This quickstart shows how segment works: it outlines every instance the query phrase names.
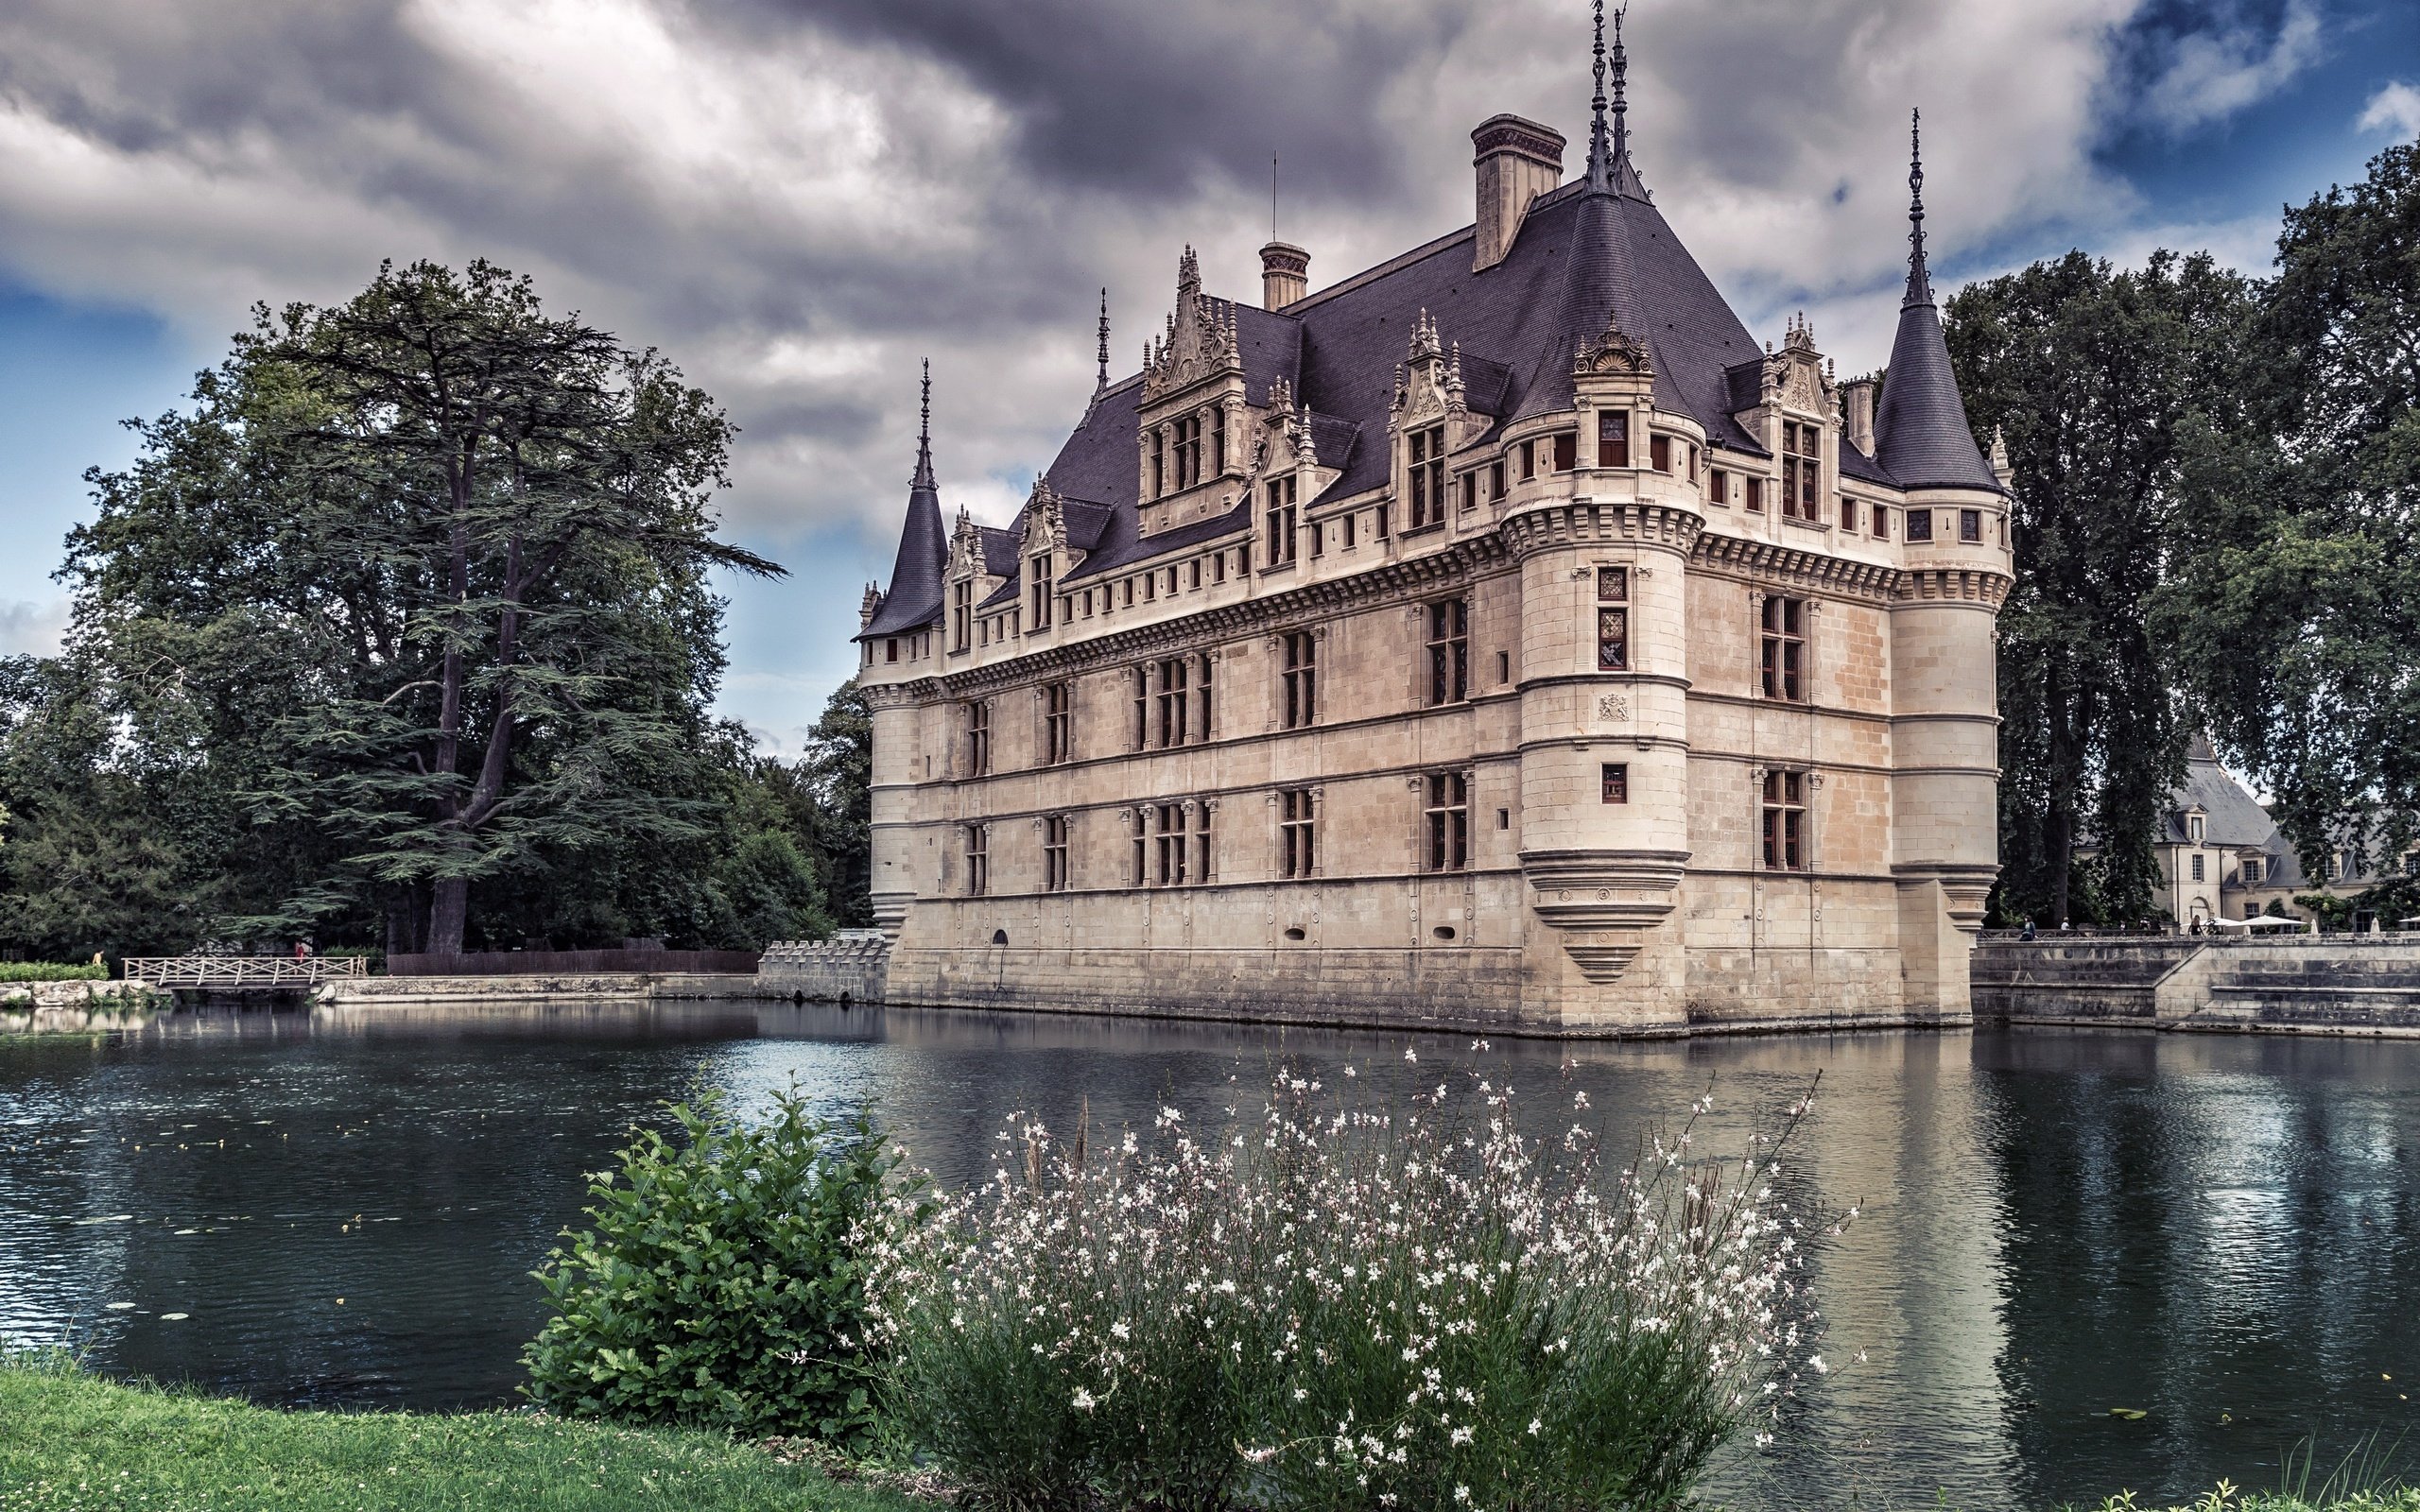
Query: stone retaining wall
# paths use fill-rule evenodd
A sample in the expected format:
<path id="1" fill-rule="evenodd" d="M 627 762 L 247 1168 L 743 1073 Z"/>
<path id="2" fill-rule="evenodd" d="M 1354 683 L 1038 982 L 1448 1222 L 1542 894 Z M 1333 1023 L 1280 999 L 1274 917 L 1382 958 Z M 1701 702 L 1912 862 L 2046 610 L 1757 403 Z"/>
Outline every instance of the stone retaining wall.
<path id="1" fill-rule="evenodd" d="M 887 1000 L 890 950 L 889 940 L 875 936 L 811 942 L 785 941 L 769 945 L 759 963 L 756 979 L 766 996 L 859 1004 L 880 1004 Z"/>
<path id="2" fill-rule="evenodd" d="M 2038 1024 L 2110 1023 L 2191 1031 L 2420 1035 L 2420 945 L 2299 936 L 2286 940 L 2218 940 L 2173 937 L 1986 940 L 1974 952 L 1973 992 L 1977 1020 Z"/>
<path id="3" fill-rule="evenodd" d="M 509 1003 L 581 998 L 654 1001 L 741 999 L 792 995 L 771 988 L 758 975 L 693 973 L 636 973 L 627 972 L 510 976 L 419 977 L 368 977 L 335 979 L 322 984 L 313 1000 L 332 1005 Z"/>

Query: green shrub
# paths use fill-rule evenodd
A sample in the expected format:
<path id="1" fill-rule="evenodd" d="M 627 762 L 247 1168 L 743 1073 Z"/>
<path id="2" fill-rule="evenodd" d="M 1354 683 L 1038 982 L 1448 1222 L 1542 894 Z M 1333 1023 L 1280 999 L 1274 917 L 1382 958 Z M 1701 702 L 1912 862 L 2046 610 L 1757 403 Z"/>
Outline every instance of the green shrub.
<path id="1" fill-rule="evenodd" d="M 104 965 L 82 965 L 26 962 L 0 962 L 0 984 L 10 984 L 61 981 L 100 981 L 109 979 L 109 969 Z"/>
<path id="2" fill-rule="evenodd" d="M 670 1108 L 682 1141 L 643 1129 L 620 1151 L 618 1168 L 591 1179 L 593 1229 L 566 1236 L 537 1273 L 555 1314 L 525 1351 L 531 1399 L 559 1415 L 718 1428 L 735 1434 L 812 1435 L 855 1449 L 869 1447 L 877 1416 L 858 1231 L 887 1188 L 899 1158 L 866 1112 L 838 1124 L 810 1117 L 793 1088 L 759 1125 L 743 1125 L 716 1098 Z"/>
<path id="3" fill-rule="evenodd" d="M 1002 1136 L 1011 1154 L 988 1187 L 943 1203 L 931 1223 L 894 1223 L 869 1247 L 903 1424 L 977 1505 L 1012 1512 L 1214 1512 L 1254 1505 L 1296 1512 L 1425 1512 L 1662 1507 L 1681 1501 L 1726 1437 L 1774 1412 L 1802 1371 L 1823 1372 L 1802 1292 L 1805 1234 L 1772 1195 L 1775 1140 L 1722 1163 L 1687 1152 L 1688 1137 L 1650 1148 L 1631 1171 L 1606 1171 L 1582 1128 L 1543 1143 L 1520 1133 L 1508 1090 L 1486 1081 L 1388 1109 L 1317 1105 L 1321 1084 L 1281 1072 L 1264 1112 L 1197 1135 L 1169 1108 L 1148 1138 L 1058 1140 L 1022 1114 Z"/>

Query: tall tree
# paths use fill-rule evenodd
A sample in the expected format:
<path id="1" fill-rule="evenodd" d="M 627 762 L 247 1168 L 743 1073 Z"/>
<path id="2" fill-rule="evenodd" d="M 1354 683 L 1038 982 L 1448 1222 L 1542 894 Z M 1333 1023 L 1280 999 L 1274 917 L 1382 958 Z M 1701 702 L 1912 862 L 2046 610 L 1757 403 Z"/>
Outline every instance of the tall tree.
<path id="1" fill-rule="evenodd" d="M 2001 916 L 2127 920 L 2149 913 L 2157 869 L 2152 840 L 2169 793 L 2180 777 L 2191 716 L 2177 698 L 2175 656 L 2145 624 L 2179 535 L 2195 527 L 2182 478 L 2180 435 L 2233 417 L 2239 404 L 2231 369 L 2250 306 L 2247 284 L 2204 255 L 2183 258 L 2162 250 L 2140 270 L 2121 270 L 2078 252 L 1962 289 L 1948 304 L 1947 335 L 1962 391 L 1979 433 L 2003 435 L 2014 468 L 2013 542 L 2016 581 L 2000 621 Z"/>
<path id="2" fill-rule="evenodd" d="M 2313 876 L 2329 850 L 2351 850 L 2361 864 L 2407 846 L 2420 822 L 2420 146 L 2399 146 L 2374 158 L 2361 183 L 2330 189 L 2285 215 L 2276 273 L 2239 356 L 2251 403 L 2247 424 L 2197 431 L 2187 458 L 2193 492 L 2204 505 L 2158 623 L 2178 643 L 2195 691 L 2223 746 L 2274 794 L 2273 810 Z"/>
<path id="3" fill-rule="evenodd" d="M 718 809 L 696 772 L 708 756 L 706 707 L 723 667 L 712 569 L 776 575 L 776 565 L 715 538 L 710 497 L 722 485 L 730 424 L 713 403 L 655 353 L 634 352 L 576 318 L 548 316 L 529 282 L 480 262 L 462 273 L 426 263 L 382 271 L 364 293 L 337 307 L 265 310 L 221 368 L 198 383 L 195 413 L 142 425 L 143 454 L 127 472 L 94 475 L 99 516 L 70 538 L 74 653 L 112 671 L 111 699 L 156 747 L 182 722 L 196 761 L 216 767 L 213 800 L 235 804 L 250 830 L 286 835 L 298 864 L 254 922 L 301 928 L 375 900 L 386 911 L 389 950 L 462 950 L 471 885 L 557 856 L 696 840 L 714 832 Z"/>

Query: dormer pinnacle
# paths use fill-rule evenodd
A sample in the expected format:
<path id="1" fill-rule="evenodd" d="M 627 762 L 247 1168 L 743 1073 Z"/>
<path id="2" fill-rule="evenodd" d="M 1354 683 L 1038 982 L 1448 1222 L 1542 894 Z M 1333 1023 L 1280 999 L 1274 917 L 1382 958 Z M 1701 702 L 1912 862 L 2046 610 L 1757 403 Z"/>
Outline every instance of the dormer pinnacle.
<path id="1" fill-rule="evenodd" d="M 1109 387 L 1109 342 L 1110 329 L 1107 290 L 1104 286 L 1100 292 L 1100 302 L 1098 334 L 1098 362 L 1097 395 Z"/>

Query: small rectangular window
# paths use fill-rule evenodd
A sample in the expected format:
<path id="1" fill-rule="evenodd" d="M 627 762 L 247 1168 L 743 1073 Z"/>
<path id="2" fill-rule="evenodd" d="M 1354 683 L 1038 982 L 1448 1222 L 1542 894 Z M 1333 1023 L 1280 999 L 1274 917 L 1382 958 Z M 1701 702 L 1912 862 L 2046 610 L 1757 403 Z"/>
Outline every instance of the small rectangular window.
<path id="1" fill-rule="evenodd" d="M 1212 557 L 1212 580 L 1214 584 L 1221 584 L 1226 581 L 1228 573 L 1228 556 L 1222 549 Z"/>
<path id="2" fill-rule="evenodd" d="M 1933 539 L 1933 516 L 1931 510 L 1911 508 L 1905 511 L 1905 539 L 1910 542 L 1930 542 Z"/>
<path id="3" fill-rule="evenodd" d="M 1535 440 L 1524 440 L 1518 448 L 1519 472 L 1521 480 L 1528 481 L 1536 476 Z"/>
<path id="4" fill-rule="evenodd" d="M 1507 490 L 1505 463 L 1500 459 L 1491 463 L 1489 470 L 1489 495 L 1491 502 L 1505 498 Z"/>
<path id="5" fill-rule="evenodd" d="M 1627 804 L 1629 800 L 1628 772 L 1626 764 L 1601 764 L 1601 802 L 1607 804 Z"/>
<path id="6" fill-rule="evenodd" d="M 1982 540 L 1981 512 L 1977 509 L 1961 509 L 1960 514 L 1960 538 L 1962 541 L 1979 542 Z"/>
<path id="7" fill-rule="evenodd" d="M 1357 513 L 1348 513 L 1340 517 L 1341 549 L 1348 550 L 1354 549 L 1357 543 Z"/>
<path id="8" fill-rule="evenodd" d="M 1309 524 L 1310 546 L 1309 555 L 1315 558 L 1323 556 L 1326 532 L 1326 522 L 1314 521 Z"/>
<path id="9" fill-rule="evenodd" d="M 1651 437 L 1651 467 L 1655 471 L 1668 473 L 1671 470 L 1671 440 L 1669 437 L 1659 434 Z"/>
<path id="10" fill-rule="evenodd" d="M 1746 512 L 1760 513 L 1765 512 L 1764 492 L 1764 478 L 1750 475 L 1744 481 L 1744 497 L 1743 506 Z"/>
<path id="11" fill-rule="evenodd" d="M 2196 883 L 2205 882 L 2205 856 L 2200 852 L 2196 852 L 2190 856 L 2190 879 Z"/>
<path id="12" fill-rule="evenodd" d="M 1188 589 L 1198 591 L 1202 587 L 1202 564 L 1201 558 L 1194 558 L 1188 565 Z"/>
<path id="13" fill-rule="evenodd" d="M 1599 613 L 1599 666 L 1600 671 L 1618 671 L 1627 669 L 1627 610 L 1619 607 L 1600 607 Z"/>
<path id="14" fill-rule="evenodd" d="M 1567 431 L 1556 434 L 1552 439 L 1553 450 L 1552 466 L 1556 472 L 1566 472 L 1576 468 L 1576 433 Z"/>
<path id="15" fill-rule="evenodd" d="M 895 663 L 899 659 L 899 642 L 897 638 L 890 638 L 886 640 L 886 662 Z"/>
<path id="16" fill-rule="evenodd" d="M 1839 521 L 1840 528 L 1844 532 L 1854 532 L 1858 527 L 1858 502 L 1843 493 L 1839 502 L 1840 510 Z"/>
<path id="17" fill-rule="evenodd" d="M 1724 469 L 1708 469 L 1705 495 L 1709 503 L 1720 507 L 1727 507 L 1729 500 L 1729 474 Z"/>
<path id="18" fill-rule="evenodd" d="M 1496 678 L 1499 685 L 1507 685 L 1510 681 L 1510 661 L 1509 652 L 1499 651 L 1496 655 Z"/>
<path id="19" fill-rule="evenodd" d="M 1599 412 L 1598 462 L 1599 467 L 1626 467 L 1630 465 L 1629 439 L 1629 412 L 1625 410 L 1602 410 Z"/>
<path id="20" fill-rule="evenodd" d="M 1876 505 L 1870 508 L 1869 519 L 1872 535 L 1877 539 L 1888 539 L 1890 534 L 1890 512 L 1885 506 Z"/>

